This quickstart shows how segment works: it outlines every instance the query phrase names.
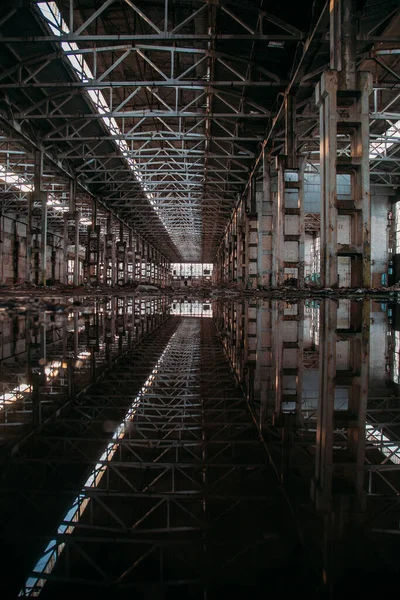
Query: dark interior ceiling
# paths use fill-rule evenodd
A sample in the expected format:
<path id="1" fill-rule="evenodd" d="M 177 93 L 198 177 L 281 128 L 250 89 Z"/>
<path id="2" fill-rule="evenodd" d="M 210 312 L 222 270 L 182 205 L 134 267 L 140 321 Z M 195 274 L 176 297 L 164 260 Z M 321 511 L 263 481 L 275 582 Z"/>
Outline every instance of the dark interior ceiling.
<path id="1" fill-rule="evenodd" d="M 283 152 L 283 121 L 277 119 L 288 84 L 296 95 L 301 151 L 305 154 L 318 150 L 318 117 L 314 103 L 314 89 L 322 70 L 329 67 L 329 3 L 314 1 L 270 3 L 263 1 L 203 1 L 59 0 L 56 4 L 11 0 L 0 5 L 0 127 L 5 131 L 1 139 L 1 165 L 29 181 L 33 171 L 32 148 L 41 148 L 45 154 L 45 179 L 63 201 L 70 177 L 77 177 L 80 193 L 95 196 L 174 261 L 211 262 L 234 205 L 244 191 L 266 137 L 272 152 Z M 399 48 L 399 5 L 397 0 L 379 1 L 357 2 L 357 21 L 359 66 L 372 70 L 378 96 L 371 97 L 371 113 L 389 104 L 394 116 L 399 112 L 398 54 L 374 56 L 374 49 Z M 397 142 L 390 151 L 394 159 L 371 164 L 376 182 L 395 183 L 398 171 Z M 8 188 L 1 198 L 4 207 L 25 210 L 25 192 Z M 392 122 L 378 117 L 371 126 L 372 135 L 379 136 L 398 120 L 393 116 Z"/>

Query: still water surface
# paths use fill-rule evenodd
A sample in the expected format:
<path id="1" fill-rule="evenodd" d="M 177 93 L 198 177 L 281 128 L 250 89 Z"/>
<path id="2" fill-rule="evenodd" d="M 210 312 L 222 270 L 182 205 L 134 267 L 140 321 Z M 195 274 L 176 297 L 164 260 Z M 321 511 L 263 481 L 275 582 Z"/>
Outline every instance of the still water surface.
<path id="1" fill-rule="evenodd" d="M 69 597 L 84 590 L 102 597 L 173 598 L 216 598 L 248 594 L 255 598 L 303 591 L 314 597 L 346 597 L 354 585 L 369 591 L 391 585 L 397 566 L 399 530 L 400 400 L 399 396 L 400 304 L 346 299 L 317 301 L 183 299 L 122 297 L 42 299 L 22 303 L 15 299 L 3 299 L 0 308 L 0 384 L 1 532 L 5 556 L 2 567 L 7 597 Z"/>

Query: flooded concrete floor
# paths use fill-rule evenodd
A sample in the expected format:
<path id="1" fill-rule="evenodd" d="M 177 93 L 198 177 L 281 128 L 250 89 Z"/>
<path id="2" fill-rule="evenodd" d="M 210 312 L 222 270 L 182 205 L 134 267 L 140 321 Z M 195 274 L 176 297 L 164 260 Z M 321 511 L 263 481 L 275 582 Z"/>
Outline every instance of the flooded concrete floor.
<path id="1" fill-rule="evenodd" d="M 25 301 L 2 296 L 0 311 L 0 469 L 2 478 L 0 528 L 5 557 L 1 564 L 3 588 L 7 598 L 36 596 L 66 598 L 83 591 L 105 598 L 201 598 L 282 596 L 299 591 L 316 598 L 349 597 L 352 589 L 389 590 L 398 570 L 400 466 L 400 305 L 392 298 L 281 299 L 216 297 L 144 296 L 126 294 L 117 296 L 36 297 Z"/>

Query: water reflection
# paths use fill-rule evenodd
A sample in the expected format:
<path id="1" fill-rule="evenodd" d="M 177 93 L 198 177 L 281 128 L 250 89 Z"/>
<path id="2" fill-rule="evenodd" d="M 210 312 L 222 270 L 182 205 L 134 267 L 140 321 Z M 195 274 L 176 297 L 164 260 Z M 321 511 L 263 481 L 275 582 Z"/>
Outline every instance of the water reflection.
<path id="1" fill-rule="evenodd" d="M 165 298 L 110 297 L 93 301 L 85 298 L 68 301 L 44 300 L 19 306 L 15 301 L 4 302 L 0 314 L 1 323 L 0 418 L 1 446 L 8 446 L 17 451 L 20 441 L 34 428 L 39 426 L 56 411 L 72 401 L 126 350 L 156 328 L 169 316 L 169 306 Z"/>
<path id="2" fill-rule="evenodd" d="M 307 567 L 296 583 L 317 596 L 345 597 L 343 587 L 369 571 L 391 570 L 393 542 L 399 532 L 400 405 L 399 392 L 400 313 L 398 304 L 346 299 L 293 301 L 253 299 L 237 300 L 124 296 L 94 299 L 48 300 L 23 306 L 7 300 L 1 307 L 0 447 L 4 485 L 1 499 L 3 540 L 11 546 L 7 577 L 14 597 L 58 593 L 57 582 L 94 580 L 94 572 L 118 590 L 121 582 L 107 571 L 108 564 L 81 546 L 79 552 L 64 538 L 68 534 L 76 546 L 101 534 L 109 557 L 117 534 L 142 533 L 144 547 L 156 536 L 180 535 L 179 543 L 195 544 L 191 531 L 202 530 L 203 552 L 207 552 L 209 479 L 212 443 L 217 445 L 218 468 L 227 470 L 216 478 L 222 494 L 232 494 L 229 477 L 234 473 L 236 485 L 245 472 L 264 472 L 261 500 L 268 505 L 270 496 L 282 493 L 289 512 L 275 506 L 275 520 L 293 519 L 295 535 Z M 175 586 L 179 568 L 185 571 L 185 598 L 190 585 L 186 567 L 160 567 L 160 588 Z M 239 444 L 252 444 L 267 454 L 264 460 L 238 452 Z M 182 481 L 191 483 L 196 500 L 182 508 Z M 177 507 L 198 524 L 194 529 L 179 518 L 179 527 L 170 525 Z M 130 527 L 126 525 L 129 510 L 122 497 L 140 507 Z M 134 568 L 153 552 L 148 547 L 135 554 Z M 161 525 L 154 515 L 165 502 L 167 525 Z M 216 587 L 200 579 L 195 590 L 206 590 L 212 595 Z M 214 357 L 221 342 L 225 352 L 226 368 Z M 265 481 L 270 469 L 277 477 L 276 491 Z M 262 544 L 270 544 L 277 534 L 264 533 Z M 141 523 L 152 517 L 153 527 L 141 531 Z M 218 412 L 221 402 L 231 401 L 233 408 Z M 242 438 L 256 424 L 256 437 Z M 105 500 L 108 494 L 118 492 L 119 501 Z M 174 571 L 173 583 L 168 583 L 168 568 Z M 211 402 L 206 421 L 204 402 Z M 164 481 L 171 472 L 171 489 Z M 147 587 L 142 579 L 132 585 Z M 190 476 L 184 469 L 188 467 L 196 469 Z"/>
<path id="3" fill-rule="evenodd" d="M 299 491 L 309 489 L 317 517 L 321 518 L 322 576 L 324 585 L 334 595 L 334 584 L 352 578 L 351 572 L 367 574 L 368 568 L 377 571 L 383 567 L 372 560 L 378 546 L 390 565 L 392 548 L 384 534 L 400 534 L 398 515 L 400 436 L 399 359 L 399 332 L 392 329 L 393 315 L 399 315 L 398 305 L 369 301 L 341 299 L 336 300 L 293 302 L 276 301 L 219 303 L 216 311 L 220 333 L 232 366 L 249 400 L 250 407 L 268 445 L 271 459 L 284 486 L 290 493 L 294 510 L 299 510 L 300 527 L 303 512 L 298 505 Z M 315 541 L 306 529 L 304 533 L 311 546 Z"/>

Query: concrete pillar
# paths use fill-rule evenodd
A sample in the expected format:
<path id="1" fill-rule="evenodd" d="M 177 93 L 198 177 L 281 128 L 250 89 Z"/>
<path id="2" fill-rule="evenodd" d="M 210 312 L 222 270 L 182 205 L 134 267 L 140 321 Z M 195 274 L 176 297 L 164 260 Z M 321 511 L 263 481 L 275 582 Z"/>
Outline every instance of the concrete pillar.
<path id="1" fill-rule="evenodd" d="M 40 228 L 40 245 L 36 245 L 35 249 L 36 253 L 35 268 L 35 282 L 44 286 L 46 285 L 47 238 L 47 195 L 42 190 L 43 164 L 43 153 L 37 150 L 34 157 L 34 188 L 30 196 L 28 203 L 27 236 L 27 270 L 26 279 L 29 284 L 32 280 L 32 220 L 33 208 L 35 203 L 40 204 L 41 213 Z"/>
<path id="2" fill-rule="evenodd" d="M 79 271 L 80 264 L 79 263 L 79 243 L 80 241 L 79 234 L 80 212 L 75 211 L 74 215 L 75 219 L 75 228 L 74 251 L 74 265 L 73 282 L 74 286 L 78 286 L 80 282 Z"/>
<path id="3" fill-rule="evenodd" d="M 143 241 L 143 259 L 145 267 L 144 270 L 144 280 L 150 283 L 150 259 L 149 244 L 145 241 Z"/>
<path id="4" fill-rule="evenodd" d="M 69 195 L 69 212 L 65 215 L 64 228 L 64 248 L 67 254 L 68 245 L 73 245 L 74 249 L 74 260 L 73 283 L 74 286 L 78 286 L 80 282 L 79 279 L 79 230 L 80 214 L 76 209 L 76 180 L 70 180 Z M 65 281 L 68 282 L 68 272 L 65 273 Z M 68 269 L 68 265 L 66 264 L 65 268 Z"/>
<path id="5" fill-rule="evenodd" d="M 127 258 L 126 243 L 124 240 L 124 225 L 122 221 L 120 223 L 119 239 L 117 243 L 116 250 L 117 276 L 117 285 L 122 286 L 126 284 L 127 278 Z"/>
<path id="6" fill-rule="evenodd" d="M 32 226 L 33 204 L 33 194 L 32 192 L 28 194 L 28 210 L 26 226 L 26 283 L 32 283 Z"/>
<path id="7" fill-rule="evenodd" d="M 128 230 L 128 237 L 127 260 L 127 279 L 131 284 L 135 279 L 135 252 L 133 235 L 133 231 L 130 227 Z"/>
<path id="8" fill-rule="evenodd" d="M 262 190 L 257 193 L 257 218 L 258 240 L 257 266 L 258 286 L 267 287 L 271 287 L 272 265 L 272 212 L 271 189 L 270 164 L 265 150 L 263 156 L 263 169 Z"/>
<path id="9" fill-rule="evenodd" d="M 100 282 L 100 226 L 96 225 L 96 220 L 94 219 L 91 226 L 88 226 L 88 238 L 86 250 L 85 267 L 85 278 L 87 282 L 94 285 L 98 285 Z"/>
<path id="10" fill-rule="evenodd" d="M 135 262 L 134 269 L 135 277 L 135 281 L 140 282 L 141 280 L 141 239 L 139 235 L 135 237 L 135 242 L 134 246 L 135 250 L 134 257 L 135 255 Z"/>
<path id="11" fill-rule="evenodd" d="M 20 247 L 18 235 L 18 215 L 16 215 L 16 219 L 13 222 L 13 269 L 14 283 L 18 283 L 19 275 L 19 259 Z"/>
<path id="12" fill-rule="evenodd" d="M 162 285 L 162 265 L 163 257 L 162 257 L 160 252 L 158 250 L 156 253 L 156 281 L 157 285 L 161 287 Z"/>
<path id="13" fill-rule="evenodd" d="M 105 248 L 105 279 L 106 285 L 111 286 L 115 285 L 116 281 L 116 261 L 115 242 L 115 238 L 113 234 L 113 216 L 111 212 L 107 216 L 107 230 Z"/>
<path id="14" fill-rule="evenodd" d="M 40 258 L 40 273 L 41 271 L 40 281 L 41 285 L 46 286 L 47 272 L 47 194 L 43 193 L 41 196 L 41 235 Z"/>
<path id="15" fill-rule="evenodd" d="M 60 275 L 60 279 L 66 286 L 68 283 L 68 218 L 68 214 L 64 214 L 64 221 L 63 236 L 62 245 L 64 261 L 63 259 L 62 264 L 63 273 L 62 278 Z"/>
<path id="16" fill-rule="evenodd" d="M 369 171 L 369 97 L 372 91 L 372 74 L 356 70 L 355 33 L 355 15 L 354 0 L 333 0 L 330 15 L 331 39 L 331 69 L 324 72 L 316 89 L 316 101 L 320 111 L 320 161 L 321 183 L 321 282 L 323 287 L 371 287 L 371 219 Z M 349 180 L 350 192 L 348 199 L 338 199 L 338 176 L 343 176 Z M 347 135 L 349 139 L 349 156 L 338 156 L 338 135 Z"/>
<path id="17" fill-rule="evenodd" d="M 148 260 L 148 274 L 150 283 L 153 284 L 155 283 L 154 278 L 154 258 L 153 247 L 149 244 L 147 244 Z"/>
<path id="18" fill-rule="evenodd" d="M 277 287 L 283 284 L 284 278 L 284 253 L 283 249 L 284 243 L 283 214 L 285 203 L 285 188 L 284 173 L 285 157 L 279 155 L 276 159 L 276 167 L 278 178 L 278 189 L 276 201 L 273 204 L 273 215 L 272 219 L 273 223 L 273 238 L 272 273 L 272 283 L 273 287 Z"/>
<path id="19" fill-rule="evenodd" d="M 285 99 L 285 155 L 277 156 L 276 167 L 278 178 L 278 186 L 277 201 L 273 204 L 273 281 L 275 286 L 284 285 L 288 280 L 299 287 L 304 287 L 304 212 L 303 189 L 304 169 L 299 167 L 297 151 L 296 111 L 295 96 L 289 94 Z"/>

